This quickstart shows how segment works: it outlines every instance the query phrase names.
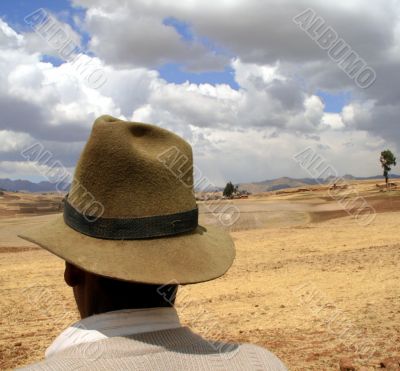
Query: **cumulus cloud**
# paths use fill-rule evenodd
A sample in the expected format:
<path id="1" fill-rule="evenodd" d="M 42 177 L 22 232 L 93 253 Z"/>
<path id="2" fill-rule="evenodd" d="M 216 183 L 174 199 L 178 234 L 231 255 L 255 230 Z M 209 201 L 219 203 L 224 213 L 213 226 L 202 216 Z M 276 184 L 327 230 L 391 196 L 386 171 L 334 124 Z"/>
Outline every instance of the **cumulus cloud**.
<path id="1" fill-rule="evenodd" d="M 72 28 L 70 24 L 60 21 L 53 13 L 43 10 L 37 10 L 32 13 L 25 16 L 24 19 L 27 24 L 30 25 L 30 30 L 21 34 L 20 36 L 23 40 L 23 44 L 26 50 L 31 53 L 39 53 L 43 55 L 47 55 L 59 57 L 58 49 L 53 46 L 58 42 L 57 37 L 61 37 L 61 35 L 67 35 L 70 42 L 72 44 L 78 49 L 82 49 L 81 35 Z"/>
<path id="2" fill-rule="evenodd" d="M 218 70 L 223 68 L 227 60 L 226 57 L 210 52 L 199 40 L 184 40 L 174 28 L 164 22 L 168 15 L 157 11 L 157 4 L 151 5 L 140 2 L 119 2 L 118 6 L 110 8 L 107 4 L 88 8 L 85 19 L 85 28 L 92 36 L 89 43 L 89 48 L 106 62 L 117 66 L 128 67 L 135 67 L 139 66 L 154 67 L 170 62 L 178 61 L 187 63 L 189 69 L 194 70 L 214 69 Z M 77 3 L 85 6 L 85 3 Z"/>
<path id="3" fill-rule="evenodd" d="M 215 184 L 221 184 L 230 179 L 236 182 L 258 180 L 284 175 L 307 176 L 292 159 L 294 154 L 309 146 L 317 149 L 342 173 L 369 175 L 380 171 L 375 156 L 387 145 L 399 150 L 400 133 L 398 129 L 399 105 L 399 75 L 400 5 L 395 1 L 388 1 L 384 7 L 355 0 L 339 0 L 329 4 L 310 0 L 292 1 L 271 0 L 264 2 L 254 0 L 222 2 L 193 1 L 172 3 L 165 0 L 143 1 L 113 1 L 73 0 L 74 5 L 86 8 L 80 26 L 89 36 L 87 47 L 90 53 L 77 55 L 74 61 L 65 61 L 58 66 L 43 62 L 43 55 L 57 55 L 57 51 L 32 32 L 18 32 L 0 18 L 0 139 L 3 144 L 0 154 L 0 171 L 10 173 L 13 161 L 20 176 L 33 173 L 21 164 L 20 150 L 36 141 L 44 143 L 65 166 L 73 166 L 97 116 L 107 113 L 121 118 L 157 124 L 180 134 L 193 144 L 196 162 Z M 369 89 L 360 89 L 291 18 L 310 7 L 339 33 L 377 73 L 377 80 Z M 169 62 L 181 64 L 185 69 L 195 71 L 216 71 L 229 66 L 239 89 L 223 84 L 174 83 L 163 80 L 156 68 Z M 324 102 L 316 95 L 319 90 L 333 93 L 347 91 L 352 98 L 340 112 L 326 112 Z M 105 76 L 104 83 L 96 89 L 88 83 L 87 66 L 93 66 Z M 190 37 L 185 37 L 166 21 L 172 17 L 189 29 Z M 61 23 L 76 45 L 81 45 L 81 35 L 67 23 Z"/>
<path id="4" fill-rule="evenodd" d="M 20 47 L 24 42 L 23 36 L 14 31 L 8 24 L 1 19 L 0 20 L 0 46 L 3 47 L 9 48 Z"/>

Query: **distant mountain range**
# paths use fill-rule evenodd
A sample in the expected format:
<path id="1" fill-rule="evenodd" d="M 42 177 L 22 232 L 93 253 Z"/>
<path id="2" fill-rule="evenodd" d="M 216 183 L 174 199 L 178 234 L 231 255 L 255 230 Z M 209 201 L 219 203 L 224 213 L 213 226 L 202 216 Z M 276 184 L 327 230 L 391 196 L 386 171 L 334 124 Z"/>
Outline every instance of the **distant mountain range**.
<path id="1" fill-rule="evenodd" d="M 283 177 L 275 179 L 267 180 L 259 182 L 243 183 L 239 184 L 239 190 L 246 190 L 251 193 L 256 193 L 279 190 L 281 189 L 288 188 L 307 187 L 307 186 L 326 183 L 332 180 L 332 178 L 321 179 L 307 178 L 298 178 Z M 43 181 L 39 183 L 35 183 L 27 180 L 13 180 L 5 178 L 7 179 L 0 179 L 0 189 L 8 191 L 29 192 L 53 192 L 61 189 L 68 190 L 68 185 L 56 186 L 58 185 L 47 181 Z M 342 177 L 342 179 L 351 180 L 369 180 L 378 179 L 383 180 L 383 177 L 380 175 L 368 177 L 355 177 L 351 175 L 346 175 Z M 400 175 L 393 174 L 389 177 L 392 179 L 396 179 L 400 178 Z M 222 191 L 224 187 L 215 187 L 215 191 Z"/>
<path id="2" fill-rule="evenodd" d="M 70 187 L 66 184 L 57 184 L 46 181 L 43 181 L 39 183 L 35 183 L 27 180 L 12 180 L 7 178 L 5 179 L 0 179 L 0 189 L 7 191 L 30 192 L 30 193 L 39 192 L 54 192 L 60 190 L 66 190 Z"/>
<path id="3" fill-rule="evenodd" d="M 259 182 L 245 183 L 239 184 L 239 190 L 246 190 L 251 193 L 257 193 L 280 190 L 280 189 L 306 187 L 312 185 L 322 184 L 331 182 L 335 177 L 329 177 L 324 179 L 306 178 L 298 178 L 282 177 L 275 179 L 267 180 Z M 351 175 L 347 174 L 340 178 L 348 181 L 359 180 L 371 180 L 378 179 L 383 180 L 383 177 L 380 175 L 368 177 L 355 177 Z M 400 175 L 390 175 L 390 179 L 395 179 L 400 178 Z"/>

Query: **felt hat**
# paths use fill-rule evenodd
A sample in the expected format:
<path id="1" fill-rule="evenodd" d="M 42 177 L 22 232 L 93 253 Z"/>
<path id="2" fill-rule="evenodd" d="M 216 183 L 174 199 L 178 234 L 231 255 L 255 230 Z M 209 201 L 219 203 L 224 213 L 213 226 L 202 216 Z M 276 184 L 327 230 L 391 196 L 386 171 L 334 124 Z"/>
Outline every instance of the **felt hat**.
<path id="1" fill-rule="evenodd" d="M 211 280 L 224 274 L 233 262 L 235 254 L 233 241 L 227 232 L 215 226 L 198 226 L 198 212 L 193 189 L 193 163 L 191 146 L 183 139 L 174 133 L 153 125 L 124 121 L 108 116 L 101 116 L 94 123 L 91 134 L 78 162 L 68 195 L 64 198 L 64 212 L 46 224 L 24 232 L 21 237 L 38 245 L 84 270 L 100 275 L 128 281 L 155 284 L 177 283 L 186 284 Z"/>

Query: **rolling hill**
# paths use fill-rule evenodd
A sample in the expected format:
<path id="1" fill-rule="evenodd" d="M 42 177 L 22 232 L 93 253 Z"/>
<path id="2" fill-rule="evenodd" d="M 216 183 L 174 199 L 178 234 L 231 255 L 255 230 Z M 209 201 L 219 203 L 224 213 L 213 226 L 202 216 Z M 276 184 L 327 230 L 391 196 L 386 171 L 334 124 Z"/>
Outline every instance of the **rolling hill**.
<path id="1" fill-rule="evenodd" d="M 258 182 L 240 183 L 239 186 L 239 190 L 246 190 L 251 193 L 257 193 L 278 190 L 288 188 L 307 187 L 307 186 L 326 183 L 332 180 L 331 178 L 324 179 L 302 178 L 282 177 Z M 24 180 L 20 179 L 16 180 L 12 180 L 7 178 L 0 179 L 0 189 L 9 191 L 28 192 L 34 193 L 37 192 L 54 192 L 60 190 L 66 191 L 70 188 L 68 184 L 59 185 L 46 181 L 35 183 L 28 180 Z M 349 181 L 354 180 L 383 179 L 381 175 L 366 177 L 356 177 L 348 174 L 341 177 Z M 222 191 L 225 187 L 216 187 L 211 191 Z M 400 178 L 400 175 L 393 174 L 389 178 L 394 179 Z"/>
<path id="2" fill-rule="evenodd" d="M 307 187 L 313 185 L 328 183 L 332 181 L 332 178 L 321 179 L 307 178 L 298 178 L 283 177 L 275 179 L 267 180 L 259 182 L 243 183 L 239 184 L 239 190 L 246 190 L 251 193 L 257 193 L 280 190 L 281 189 L 290 188 Z M 347 174 L 341 178 L 348 181 L 361 180 L 365 180 L 382 179 L 384 178 L 380 175 L 368 177 L 355 177 L 351 175 Z M 399 176 L 394 174 L 389 177 L 392 179 L 396 179 L 400 178 L 400 174 Z"/>

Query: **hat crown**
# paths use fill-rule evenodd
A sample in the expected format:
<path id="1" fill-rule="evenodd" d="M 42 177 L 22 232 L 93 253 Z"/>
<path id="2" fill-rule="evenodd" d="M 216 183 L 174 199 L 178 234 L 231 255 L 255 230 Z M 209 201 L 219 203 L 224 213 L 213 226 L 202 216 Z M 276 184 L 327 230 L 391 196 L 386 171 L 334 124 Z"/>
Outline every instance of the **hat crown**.
<path id="1" fill-rule="evenodd" d="M 101 116 L 94 123 L 91 134 L 78 162 L 68 197 L 68 201 L 79 213 L 101 216 L 105 218 L 136 218 L 172 214 L 189 211 L 197 207 L 193 190 L 193 159 L 191 146 L 183 139 L 174 133 L 156 126 L 142 123 L 123 121 L 110 116 Z"/>

